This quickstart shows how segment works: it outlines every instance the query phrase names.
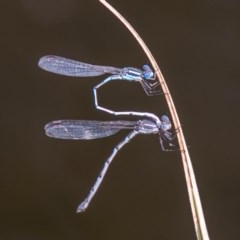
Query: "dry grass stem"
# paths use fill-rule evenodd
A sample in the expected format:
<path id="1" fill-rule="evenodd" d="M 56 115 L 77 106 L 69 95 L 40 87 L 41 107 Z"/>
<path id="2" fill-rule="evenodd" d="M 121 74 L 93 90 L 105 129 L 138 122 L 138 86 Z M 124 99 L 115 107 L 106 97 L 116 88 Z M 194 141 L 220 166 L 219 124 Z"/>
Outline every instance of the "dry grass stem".
<path id="1" fill-rule="evenodd" d="M 197 237 L 198 240 L 208 240 L 209 238 L 205 221 L 201 203 L 197 185 L 190 157 L 181 126 L 177 112 L 169 90 L 165 80 L 159 67 L 157 63 L 152 54 L 142 39 L 135 30 L 120 13 L 115 10 L 111 5 L 104 0 L 99 0 L 102 4 L 116 16 L 132 34 L 140 45 L 147 56 L 153 67 L 156 72 L 158 78 L 164 93 L 171 115 L 175 129 L 178 129 L 177 134 L 183 165 L 185 176 L 189 197 L 194 224 Z"/>

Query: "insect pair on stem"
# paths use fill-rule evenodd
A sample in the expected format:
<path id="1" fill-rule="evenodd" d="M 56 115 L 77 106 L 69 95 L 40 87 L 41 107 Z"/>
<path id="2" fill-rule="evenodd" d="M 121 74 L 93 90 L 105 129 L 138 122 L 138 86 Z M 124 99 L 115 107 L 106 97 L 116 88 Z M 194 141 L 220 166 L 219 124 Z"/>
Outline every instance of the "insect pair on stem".
<path id="1" fill-rule="evenodd" d="M 170 120 L 166 115 L 162 115 L 159 119 L 155 114 L 145 112 L 125 111 L 119 112 L 103 107 L 98 104 L 97 91 L 99 88 L 108 82 L 114 80 L 120 80 L 140 82 L 146 94 L 150 96 L 161 94 L 159 82 L 156 79 L 156 75 L 155 74 L 148 65 L 143 65 L 142 69 L 130 67 L 118 68 L 114 67 L 93 65 L 57 56 L 47 56 L 41 57 L 38 64 L 40 68 L 50 72 L 62 75 L 76 77 L 84 77 L 97 76 L 105 74 L 112 74 L 98 84 L 93 88 L 94 100 L 96 109 L 103 111 L 116 116 L 129 115 L 143 118 L 142 120 L 134 121 L 98 121 L 76 120 L 61 120 L 53 121 L 45 125 L 45 131 L 47 136 L 60 139 L 83 140 L 87 140 L 106 137 L 114 134 L 123 129 L 128 129 L 132 131 L 113 149 L 111 154 L 107 159 L 87 197 L 80 204 L 77 209 L 77 212 L 84 212 L 101 184 L 110 164 L 120 149 L 138 134 L 158 134 L 159 136 L 160 144 L 163 151 L 171 151 L 175 145 L 173 143 L 175 136 L 171 131 L 172 125 Z"/>

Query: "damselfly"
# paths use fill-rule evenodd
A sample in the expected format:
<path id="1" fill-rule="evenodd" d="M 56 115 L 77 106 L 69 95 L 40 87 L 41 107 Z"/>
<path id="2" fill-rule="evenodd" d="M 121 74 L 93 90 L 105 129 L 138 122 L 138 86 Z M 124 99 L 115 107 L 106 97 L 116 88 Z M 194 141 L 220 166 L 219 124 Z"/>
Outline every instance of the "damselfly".
<path id="1" fill-rule="evenodd" d="M 132 67 L 116 68 L 118 67 L 103 66 L 93 65 L 57 56 L 48 55 L 40 58 L 38 66 L 43 69 L 50 72 L 62 75 L 76 77 L 88 77 L 97 76 L 105 74 L 113 74 L 108 77 L 98 84 L 93 88 L 95 104 L 96 108 L 107 112 L 112 114 L 111 111 L 98 105 L 97 96 L 97 89 L 112 80 L 122 80 L 140 82 L 145 92 L 149 96 L 156 95 L 161 93 L 160 88 L 160 84 L 156 79 L 156 75 L 147 64 L 143 65 L 142 69 Z"/>
<path id="2" fill-rule="evenodd" d="M 146 117 L 145 119 L 136 121 L 98 121 L 76 120 L 59 120 L 51 122 L 45 125 L 45 131 L 47 136 L 60 139 L 83 140 L 88 140 L 110 136 L 118 132 L 123 129 L 130 129 L 132 130 L 121 142 L 117 144 L 113 151 L 106 161 L 89 193 L 82 203 L 81 202 L 77 209 L 77 212 L 83 212 L 88 206 L 102 182 L 105 175 L 108 169 L 110 164 L 120 149 L 138 134 L 158 134 L 162 150 L 167 151 L 164 145 L 166 144 L 170 147 L 174 146 L 172 142 L 174 137 L 170 131 L 171 127 L 171 122 L 166 115 L 162 115 L 160 119 L 155 115 L 150 113 L 140 113 L 132 112 L 136 115 Z"/>

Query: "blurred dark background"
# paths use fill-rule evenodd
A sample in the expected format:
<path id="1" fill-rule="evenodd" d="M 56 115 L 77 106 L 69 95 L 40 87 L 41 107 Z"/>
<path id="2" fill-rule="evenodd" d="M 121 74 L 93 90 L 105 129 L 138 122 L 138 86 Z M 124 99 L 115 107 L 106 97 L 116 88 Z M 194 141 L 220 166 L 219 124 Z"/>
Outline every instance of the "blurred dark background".
<path id="1" fill-rule="evenodd" d="M 63 0 L 59 1 L 18 0 L 14 1 L 2 1 L 0 18 L 1 44 L 0 72 L 1 82 L 1 108 L 0 226 L 0 240 L 20 240 L 131 239 L 195 239 L 195 234 L 182 165 L 179 152 L 161 152 L 157 135 L 138 136 L 118 154 L 107 175 L 104 182 L 89 208 L 84 214 L 76 214 L 75 210 L 80 201 L 86 196 L 102 165 L 116 144 L 126 136 L 126 130 L 109 138 L 89 141 L 63 141 L 46 137 L 43 128 L 46 123 L 52 120 L 69 119 L 113 120 L 117 118 L 94 109 L 92 87 L 101 81 L 103 77 L 77 79 L 56 75 L 43 71 L 37 67 L 38 58 L 47 54 L 54 54 L 94 64 L 116 66 L 120 67 L 129 66 L 141 67 L 148 60 L 136 42 L 122 24 L 96 0 Z M 240 193 L 240 168 L 238 131 L 239 127 L 239 89 L 240 85 L 239 60 L 240 25 L 239 2 L 230 0 L 176 1 L 125 1 L 113 0 L 109 2 L 126 17 L 146 42 L 158 62 L 167 81 L 178 111 L 192 159 L 209 232 L 211 239 L 239 239 Z M 169 113 L 163 96 L 147 97 L 139 84 L 116 81 L 108 84 L 99 93 L 101 105 L 117 110 L 130 110 L 151 112 L 160 115 Z M 136 118 L 122 117 L 127 120 Z"/>

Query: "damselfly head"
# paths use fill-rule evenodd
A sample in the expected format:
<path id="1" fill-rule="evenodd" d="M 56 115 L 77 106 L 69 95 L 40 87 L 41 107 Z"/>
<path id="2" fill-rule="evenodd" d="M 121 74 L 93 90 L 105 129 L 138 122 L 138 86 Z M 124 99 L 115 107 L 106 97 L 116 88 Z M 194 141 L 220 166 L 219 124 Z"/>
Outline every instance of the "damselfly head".
<path id="1" fill-rule="evenodd" d="M 153 72 L 149 66 L 150 65 L 145 64 L 144 66 L 143 64 L 142 70 L 143 68 L 142 77 L 145 81 L 146 80 L 152 79 L 154 77 L 154 73 Z"/>
<path id="2" fill-rule="evenodd" d="M 162 115 L 160 119 L 161 121 L 161 126 L 160 127 L 162 131 L 166 131 L 171 129 L 172 125 L 170 120 L 166 115 Z"/>

